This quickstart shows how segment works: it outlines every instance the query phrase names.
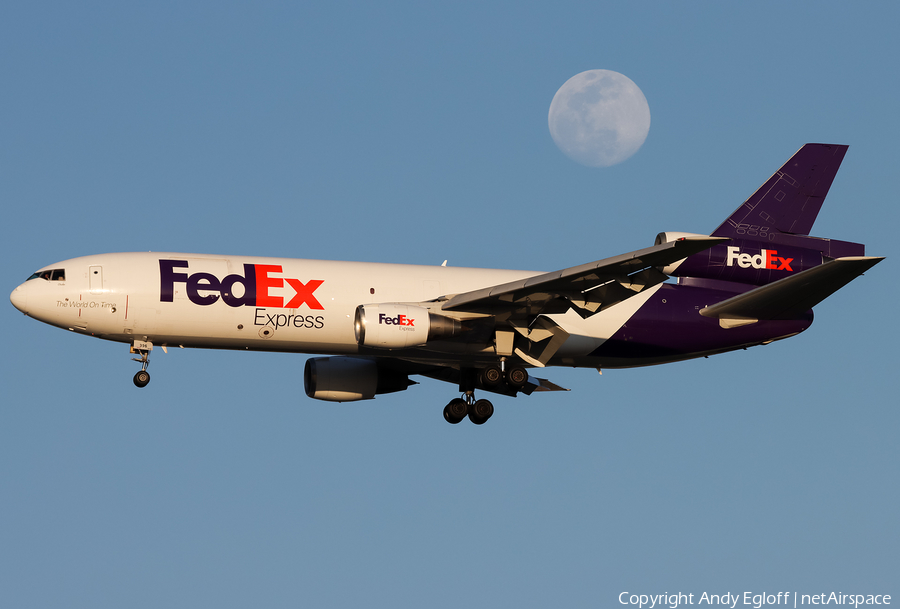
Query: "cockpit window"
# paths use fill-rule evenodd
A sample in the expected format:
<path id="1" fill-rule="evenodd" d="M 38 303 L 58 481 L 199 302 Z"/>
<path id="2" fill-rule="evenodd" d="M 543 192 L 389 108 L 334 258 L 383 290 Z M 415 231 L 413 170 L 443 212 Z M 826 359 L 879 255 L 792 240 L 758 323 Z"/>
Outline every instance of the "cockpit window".
<path id="1" fill-rule="evenodd" d="M 33 273 L 27 280 L 36 279 L 42 279 L 48 281 L 65 281 L 65 269 L 53 269 L 51 270 L 44 270 Z"/>

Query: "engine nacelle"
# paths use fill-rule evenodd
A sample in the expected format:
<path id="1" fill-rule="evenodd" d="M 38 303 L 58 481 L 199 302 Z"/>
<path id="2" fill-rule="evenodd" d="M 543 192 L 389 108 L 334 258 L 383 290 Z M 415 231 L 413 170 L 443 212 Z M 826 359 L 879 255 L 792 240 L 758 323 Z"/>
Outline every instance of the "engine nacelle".
<path id="1" fill-rule="evenodd" d="M 675 241 L 683 238 L 694 237 L 701 237 L 705 238 L 709 235 L 705 235 L 693 233 L 679 232 L 669 231 L 667 232 L 662 232 L 657 235 L 655 239 L 654 245 L 658 245 Z"/>
<path id="2" fill-rule="evenodd" d="M 461 324 L 458 320 L 431 313 L 426 308 L 413 305 L 384 303 L 357 306 L 354 325 L 356 340 L 360 346 L 388 349 L 398 349 L 421 346 L 430 341 L 454 336 L 462 330 Z"/>
<path id="3" fill-rule="evenodd" d="M 311 398 L 328 401 L 343 402 L 371 399 L 377 394 L 390 393 L 407 389 L 409 385 L 416 384 L 404 374 L 380 369 L 375 360 L 349 356 L 312 358 L 306 361 L 304 373 L 304 388 L 307 395 Z"/>
<path id="4" fill-rule="evenodd" d="M 708 237 L 708 235 L 703 235 L 692 233 L 669 231 L 660 233 L 655 237 L 654 246 L 676 241 L 683 238 L 692 237 Z M 660 269 L 664 273 L 672 276 L 684 260 L 682 259 Z"/>

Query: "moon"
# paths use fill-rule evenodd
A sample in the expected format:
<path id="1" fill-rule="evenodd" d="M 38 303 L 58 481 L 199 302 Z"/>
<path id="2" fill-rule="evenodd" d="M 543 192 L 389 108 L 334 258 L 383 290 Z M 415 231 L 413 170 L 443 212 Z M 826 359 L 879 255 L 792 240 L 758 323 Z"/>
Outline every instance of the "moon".
<path id="1" fill-rule="evenodd" d="M 592 167 L 608 167 L 622 162 L 637 152 L 646 140 L 650 125 L 650 110 L 646 99 L 639 87 L 626 76 L 610 70 L 596 69 L 577 74 L 564 83 L 554 96 L 550 106 L 548 119 L 551 136 L 560 150 L 576 162 Z"/>

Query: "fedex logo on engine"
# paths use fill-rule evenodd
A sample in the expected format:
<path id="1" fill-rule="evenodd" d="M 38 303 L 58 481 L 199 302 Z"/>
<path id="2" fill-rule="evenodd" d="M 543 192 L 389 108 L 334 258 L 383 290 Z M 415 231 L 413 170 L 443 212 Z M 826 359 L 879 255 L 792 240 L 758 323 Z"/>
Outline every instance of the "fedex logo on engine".
<path id="1" fill-rule="evenodd" d="M 310 280 L 305 283 L 298 279 L 276 276 L 283 272 L 280 265 L 243 264 L 244 275 L 232 274 L 220 279 L 213 274 L 204 272 L 188 273 L 175 271 L 180 268 L 188 268 L 189 264 L 187 260 L 170 260 L 160 259 L 160 302 L 174 302 L 175 283 L 185 285 L 186 295 L 192 303 L 203 306 L 212 305 L 220 299 L 227 305 L 233 307 L 245 306 L 296 309 L 305 304 L 310 309 L 323 310 L 324 308 L 314 295 L 315 290 L 323 284 L 325 280 Z M 285 283 L 293 289 L 294 293 L 287 302 L 284 297 L 270 294 L 270 290 L 284 287 Z M 235 285 L 241 285 L 240 296 L 235 294 Z"/>
<path id="2" fill-rule="evenodd" d="M 754 255 L 740 252 L 740 248 L 735 246 L 729 246 L 727 249 L 727 266 L 734 266 L 735 262 L 741 268 L 767 269 L 778 270 L 793 271 L 790 265 L 794 258 L 784 258 L 776 256 L 778 250 L 771 250 L 763 249 L 760 254 Z"/>
<path id="3" fill-rule="evenodd" d="M 389 316 L 383 313 L 379 313 L 379 324 L 403 326 L 406 327 L 414 327 L 414 318 L 410 318 L 405 315 L 401 314 L 394 317 Z"/>

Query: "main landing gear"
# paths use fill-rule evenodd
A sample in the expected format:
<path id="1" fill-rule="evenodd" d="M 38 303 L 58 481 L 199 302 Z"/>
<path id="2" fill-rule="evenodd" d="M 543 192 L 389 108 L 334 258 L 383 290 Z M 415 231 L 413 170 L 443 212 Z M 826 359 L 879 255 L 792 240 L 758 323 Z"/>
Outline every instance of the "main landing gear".
<path id="1" fill-rule="evenodd" d="M 137 349 L 132 351 L 142 356 L 139 358 L 132 358 L 133 361 L 136 361 L 142 364 L 142 369 L 134 375 L 133 380 L 134 384 L 139 388 L 145 387 L 150 381 L 150 376 L 146 369 L 149 364 L 149 351 Z"/>
<path id="2" fill-rule="evenodd" d="M 456 424 L 460 422 L 467 416 L 471 422 L 477 425 L 482 425 L 493 415 L 494 408 L 491 402 L 485 399 L 474 400 L 474 392 L 467 392 L 464 398 L 457 398 L 453 400 L 445 407 L 443 412 L 445 420 L 452 424 Z"/>
<path id="3" fill-rule="evenodd" d="M 518 391 L 526 384 L 528 377 L 526 369 L 520 366 L 514 366 L 507 368 L 504 373 L 500 366 L 492 365 L 482 369 L 480 375 L 483 385 L 490 387 L 494 387 L 504 382 L 512 389 Z"/>
<path id="4" fill-rule="evenodd" d="M 462 370 L 460 377 L 460 390 L 464 396 L 451 400 L 443 410 L 445 420 L 452 424 L 459 424 L 467 415 L 471 422 L 477 425 L 482 425 L 494 414 L 494 408 L 491 402 L 485 399 L 475 399 L 474 390 L 476 385 L 479 380 L 482 387 L 496 388 L 504 384 L 511 390 L 513 395 L 524 387 L 528 379 L 528 372 L 522 366 L 515 366 L 508 368 L 504 371 L 500 366 L 490 365 L 480 370 L 470 369 Z"/>

